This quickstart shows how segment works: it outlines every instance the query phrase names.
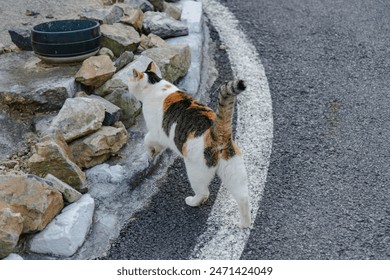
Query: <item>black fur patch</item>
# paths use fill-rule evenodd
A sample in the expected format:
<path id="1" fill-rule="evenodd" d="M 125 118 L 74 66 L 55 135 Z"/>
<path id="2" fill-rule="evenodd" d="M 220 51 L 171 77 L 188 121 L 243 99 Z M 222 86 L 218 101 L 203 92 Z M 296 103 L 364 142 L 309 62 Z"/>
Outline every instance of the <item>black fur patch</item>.
<path id="1" fill-rule="evenodd" d="M 194 133 L 194 137 L 199 137 L 208 129 L 212 126 L 213 122 L 209 117 L 203 114 L 212 110 L 207 107 L 203 106 L 196 102 L 195 100 L 183 93 L 183 99 L 170 105 L 165 111 L 163 117 L 163 129 L 168 137 L 172 124 L 177 123 L 175 131 L 174 141 L 176 146 L 180 152 L 184 152 L 182 150 L 184 144 L 187 140 L 190 134 L 190 133 Z M 193 104 L 201 106 L 189 107 Z"/>
<path id="2" fill-rule="evenodd" d="M 218 156 L 218 150 L 214 147 L 208 147 L 204 149 L 204 155 L 206 162 L 206 164 L 209 168 L 212 167 L 216 166 L 218 162 L 219 157 Z"/>
<path id="3" fill-rule="evenodd" d="M 222 158 L 226 160 L 227 160 L 235 156 L 236 154 L 235 148 L 234 148 L 232 140 L 230 140 L 230 141 L 226 143 L 226 146 L 219 152 L 222 154 Z"/>
<path id="4" fill-rule="evenodd" d="M 238 90 L 242 91 L 246 89 L 246 85 L 244 81 L 243 80 L 239 80 L 237 84 L 237 86 Z"/>
<path id="5" fill-rule="evenodd" d="M 151 84 L 155 84 L 161 81 L 162 80 L 156 73 L 149 71 L 144 72 L 147 74 L 148 78 L 148 82 Z"/>

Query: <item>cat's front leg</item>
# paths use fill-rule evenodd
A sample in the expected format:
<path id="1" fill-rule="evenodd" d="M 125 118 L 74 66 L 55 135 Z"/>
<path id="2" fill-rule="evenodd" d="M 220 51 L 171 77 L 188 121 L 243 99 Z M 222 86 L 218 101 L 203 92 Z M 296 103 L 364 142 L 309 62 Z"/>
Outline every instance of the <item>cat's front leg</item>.
<path id="1" fill-rule="evenodd" d="M 148 154 L 151 158 L 155 158 L 159 153 L 165 149 L 166 148 L 157 141 L 151 134 L 149 131 L 145 136 L 144 140 L 144 144 L 146 148 Z"/>

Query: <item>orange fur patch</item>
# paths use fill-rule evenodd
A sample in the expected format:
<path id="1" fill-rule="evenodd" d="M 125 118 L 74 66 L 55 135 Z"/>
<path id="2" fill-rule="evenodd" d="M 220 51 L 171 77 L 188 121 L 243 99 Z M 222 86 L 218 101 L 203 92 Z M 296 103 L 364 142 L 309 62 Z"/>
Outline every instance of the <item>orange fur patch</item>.
<path id="1" fill-rule="evenodd" d="M 212 110 L 204 112 L 201 114 L 209 118 L 210 120 L 215 121 L 216 116 L 214 112 Z"/>
<path id="2" fill-rule="evenodd" d="M 204 140 L 204 144 L 205 148 L 210 147 L 213 145 L 213 141 L 211 135 L 211 129 L 213 128 L 209 128 L 208 131 L 207 129 L 203 135 Z"/>
<path id="3" fill-rule="evenodd" d="M 216 117 L 214 111 L 213 113 L 212 109 L 204 105 L 200 104 L 195 100 L 193 100 L 191 104 L 187 109 L 199 109 L 206 110 L 201 114 L 207 117 L 211 120 L 214 121 Z"/>
<path id="4" fill-rule="evenodd" d="M 164 91 L 165 91 L 172 87 L 172 85 L 171 84 L 168 84 L 164 85 L 165 86 L 161 89 Z"/>
<path id="5" fill-rule="evenodd" d="M 225 146 L 223 150 L 221 151 L 221 155 L 224 160 L 228 160 L 234 156 L 236 155 L 240 155 L 241 153 L 241 152 L 238 146 L 235 141 L 231 140 L 231 142 L 228 142 L 228 146 Z"/>
<path id="6" fill-rule="evenodd" d="M 166 111 L 172 104 L 176 103 L 185 99 L 185 97 L 182 92 L 174 92 L 170 94 L 165 98 L 163 105 L 163 110 Z"/>

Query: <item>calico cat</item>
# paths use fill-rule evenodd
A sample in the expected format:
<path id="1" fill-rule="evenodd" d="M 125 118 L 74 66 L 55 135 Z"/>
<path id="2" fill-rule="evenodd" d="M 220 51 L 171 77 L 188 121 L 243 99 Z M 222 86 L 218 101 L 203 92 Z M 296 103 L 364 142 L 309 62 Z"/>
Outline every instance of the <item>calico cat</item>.
<path id="1" fill-rule="evenodd" d="M 160 78 L 156 73 L 156 65 L 152 61 L 144 72 L 134 69 L 129 82 L 129 90 L 143 105 L 143 113 L 148 131 L 144 139 L 144 143 L 149 155 L 153 157 L 168 147 L 183 157 L 188 177 L 195 195 L 185 198 L 186 204 L 193 207 L 199 206 L 208 199 L 209 195 L 208 187 L 216 172 L 231 193 L 238 204 L 241 219 L 240 224 L 241 229 L 251 225 L 247 175 L 242 155 L 232 136 L 232 118 L 236 96 L 246 89 L 245 81 L 241 80 L 229 81 L 220 88 L 218 109 L 215 114 L 209 107 L 201 104 L 186 93 L 181 91 L 174 85 L 167 81 Z"/>

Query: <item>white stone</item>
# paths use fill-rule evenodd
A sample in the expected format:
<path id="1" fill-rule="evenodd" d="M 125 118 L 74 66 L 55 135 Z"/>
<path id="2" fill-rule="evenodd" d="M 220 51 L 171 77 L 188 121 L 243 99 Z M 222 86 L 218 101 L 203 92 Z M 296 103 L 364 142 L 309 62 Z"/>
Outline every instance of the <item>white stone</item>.
<path id="1" fill-rule="evenodd" d="M 3 259 L 1 260 L 24 260 L 20 255 L 13 253 L 10 254 L 10 255 Z"/>
<path id="2" fill-rule="evenodd" d="M 189 29 L 189 32 L 195 32 L 199 33 L 202 32 L 203 16 L 202 4 L 201 2 L 189 1 L 182 1 L 181 4 L 182 4 L 182 8 L 181 21 L 186 22 Z"/>
<path id="3" fill-rule="evenodd" d="M 87 178 L 89 182 L 96 183 L 118 183 L 122 182 L 125 176 L 126 170 L 120 165 L 115 165 L 111 166 L 107 163 L 103 163 L 87 170 L 86 173 Z"/>
<path id="4" fill-rule="evenodd" d="M 30 243 L 30 249 L 32 252 L 66 257 L 72 256 L 84 242 L 91 226 L 94 211 L 95 203 L 93 199 L 89 194 L 85 194 L 76 202 L 64 208 L 60 215 L 59 215 L 41 232 L 34 236 Z"/>

